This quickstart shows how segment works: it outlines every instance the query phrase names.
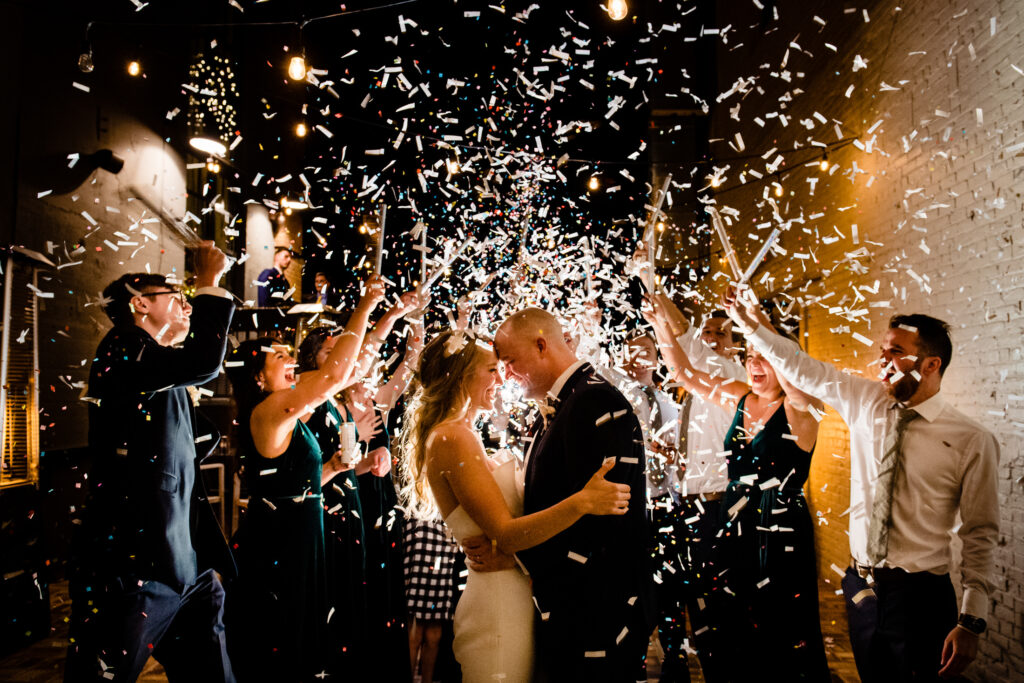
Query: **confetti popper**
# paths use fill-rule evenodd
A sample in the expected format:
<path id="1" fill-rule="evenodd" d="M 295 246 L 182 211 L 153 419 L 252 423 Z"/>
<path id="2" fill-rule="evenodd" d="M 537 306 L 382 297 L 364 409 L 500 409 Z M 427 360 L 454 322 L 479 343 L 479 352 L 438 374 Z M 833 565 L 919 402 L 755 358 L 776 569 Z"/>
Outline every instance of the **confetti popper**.
<path id="1" fill-rule="evenodd" d="M 746 284 L 766 257 L 769 250 L 780 235 L 780 228 L 775 228 L 769 236 L 756 255 L 750 265 L 739 280 L 739 284 Z"/>
<path id="2" fill-rule="evenodd" d="M 386 204 L 382 202 L 379 214 L 379 226 L 380 230 L 378 238 L 375 266 L 375 273 L 379 275 L 382 273 L 383 254 L 385 233 L 386 215 L 387 211 Z"/>
<path id="3" fill-rule="evenodd" d="M 654 209 L 649 217 L 647 229 L 645 232 L 645 238 L 648 248 L 648 263 L 649 267 L 648 271 L 647 286 L 648 291 L 652 293 L 656 292 L 655 273 L 655 245 L 657 232 L 656 228 L 657 220 L 661 213 L 661 209 L 668 191 L 672 178 L 672 173 L 667 174 L 657 197 Z"/>
<path id="4" fill-rule="evenodd" d="M 735 279 L 739 280 L 742 276 L 740 267 L 730 240 L 724 227 L 724 224 L 719 213 L 715 207 L 707 205 L 706 210 L 711 216 L 713 225 L 717 233 L 727 259 Z"/>
<path id="5" fill-rule="evenodd" d="M 468 247 L 475 242 L 471 239 L 467 239 L 459 248 L 451 258 L 438 266 L 428 279 L 423 282 L 418 291 L 422 294 L 428 292 L 431 286 L 440 278 L 444 271 L 460 258 L 462 254 Z"/>
<path id="6" fill-rule="evenodd" d="M 427 247 L 427 226 L 423 225 L 421 229 L 420 240 L 421 251 L 420 268 L 420 282 L 422 283 L 426 281 L 427 273 L 426 261 Z"/>

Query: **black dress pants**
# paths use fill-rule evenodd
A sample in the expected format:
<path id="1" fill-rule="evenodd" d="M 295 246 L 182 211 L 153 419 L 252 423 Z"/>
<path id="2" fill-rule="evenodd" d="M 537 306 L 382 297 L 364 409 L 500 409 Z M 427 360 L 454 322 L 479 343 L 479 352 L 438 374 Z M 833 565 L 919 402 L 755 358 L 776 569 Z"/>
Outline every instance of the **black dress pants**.
<path id="1" fill-rule="evenodd" d="M 958 611 L 955 592 L 948 574 L 937 575 L 926 572 L 909 573 L 900 569 L 881 568 L 873 570 L 876 609 L 870 611 L 870 598 L 860 604 L 869 610 L 849 611 L 851 638 L 856 650 L 858 644 L 867 651 L 858 658 L 858 668 L 865 683 L 911 682 L 915 683 L 937 681 L 944 639 L 957 624 Z"/>
<path id="2" fill-rule="evenodd" d="M 723 630 L 723 610 L 728 606 L 728 600 L 723 600 L 723 588 L 720 576 L 724 568 L 720 559 L 719 546 L 720 542 L 719 533 L 722 528 L 721 500 L 701 500 L 691 495 L 683 499 L 675 514 L 675 535 L 681 546 L 679 553 L 681 576 L 678 580 L 679 596 L 688 611 L 692 633 L 692 645 L 696 650 L 704 678 L 709 683 L 719 683 L 728 679 L 723 658 L 727 657 L 728 649 Z M 684 677 L 680 672 L 678 680 L 689 680 L 687 671 Z"/>
<path id="3" fill-rule="evenodd" d="M 105 588 L 72 584 L 72 622 L 65 669 L 65 682 L 70 683 L 85 681 L 135 681 L 151 655 L 164 667 L 169 681 L 200 681 L 214 683 L 231 683 L 235 680 L 227 653 L 223 621 L 224 589 L 213 570 L 207 570 L 198 576 L 196 583 L 179 593 L 168 585 L 153 580 L 125 585 L 115 582 Z"/>

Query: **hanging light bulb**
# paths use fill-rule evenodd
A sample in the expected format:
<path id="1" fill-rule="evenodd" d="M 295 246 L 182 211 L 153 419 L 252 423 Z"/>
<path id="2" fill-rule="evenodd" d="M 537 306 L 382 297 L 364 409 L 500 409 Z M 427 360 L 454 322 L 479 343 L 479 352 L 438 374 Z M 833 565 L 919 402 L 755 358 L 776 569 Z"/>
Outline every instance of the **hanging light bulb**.
<path id="1" fill-rule="evenodd" d="M 215 174 L 220 172 L 221 168 L 220 164 L 218 160 L 212 157 L 208 158 L 206 163 L 206 167 L 208 171 Z"/>
<path id="2" fill-rule="evenodd" d="M 716 175 L 711 177 L 710 182 L 710 186 L 713 188 L 718 188 L 721 184 L 721 178 Z"/>
<path id="3" fill-rule="evenodd" d="M 627 17 L 629 10 L 626 0 L 608 0 L 607 10 L 610 20 L 619 21 Z"/>
<path id="4" fill-rule="evenodd" d="M 299 122 L 295 127 L 295 135 L 300 138 L 306 136 L 308 131 L 306 124 L 303 122 Z"/>
<path id="5" fill-rule="evenodd" d="M 819 164 L 820 171 L 826 172 L 829 170 L 830 164 L 828 158 L 827 153 L 825 153 Z"/>
<path id="6" fill-rule="evenodd" d="M 590 177 L 588 183 L 588 189 L 591 191 L 597 191 L 600 187 L 600 180 L 596 174 Z"/>
<path id="7" fill-rule="evenodd" d="M 139 75 L 142 70 L 140 62 L 136 60 L 131 60 L 127 66 L 127 71 L 130 76 L 135 77 Z"/>
<path id="8" fill-rule="evenodd" d="M 91 73 L 95 67 L 93 60 L 91 49 L 90 49 L 80 54 L 77 61 L 78 68 L 84 73 Z"/>
<path id="9" fill-rule="evenodd" d="M 782 197 L 784 192 L 783 188 L 781 184 L 777 182 L 773 182 L 774 189 L 774 193 L 776 197 Z"/>
<path id="10" fill-rule="evenodd" d="M 293 56 L 290 60 L 288 68 L 288 76 L 292 79 L 297 81 L 305 79 L 307 66 L 303 56 Z"/>

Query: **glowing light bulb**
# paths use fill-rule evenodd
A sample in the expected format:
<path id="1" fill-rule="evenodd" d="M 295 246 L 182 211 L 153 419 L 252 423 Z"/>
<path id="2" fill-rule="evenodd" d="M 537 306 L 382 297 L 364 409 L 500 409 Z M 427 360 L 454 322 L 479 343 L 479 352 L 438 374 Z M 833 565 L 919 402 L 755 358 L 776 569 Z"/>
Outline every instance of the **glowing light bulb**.
<path id="1" fill-rule="evenodd" d="M 588 189 L 591 191 L 597 191 L 600 187 L 600 181 L 597 175 L 592 175 L 588 182 Z"/>
<path id="2" fill-rule="evenodd" d="M 821 171 L 826 172 L 829 170 L 830 165 L 827 157 L 820 160 L 819 167 Z"/>
<path id="3" fill-rule="evenodd" d="M 137 60 L 133 60 L 128 63 L 127 67 L 127 71 L 130 76 L 135 77 L 139 75 L 142 71 L 141 64 Z"/>
<path id="4" fill-rule="evenodd" d="M 85 51 L 78 58 L 77 64 L 79 69 L 84 73 L 91 73 L 95 67 L 92 56 L 91 51 Z"/>
<path id="5" fill-rule="evenodd" d="M 776 197 L 782 197 L 784 192 L 783 187 L 778 183 L 773 183 L 774 187 L 774 193 Z"/>
<path id="6" fill-rule="evenodd" d="M 710 182 L 711 187 L 714 188 L 718 188 L 721 184 L 721 179 L 717 176 L 712 176 Z"/>
<path id="7" fill-rule="evenodd" d="M 666 226 L 664 222 L 660 221 L 657 224 L 657 228 L 659 232 L 663 232 L 664 231 Z"/>
<path id="8" fill-rule="evenodd" d="M 304 80 L 306 77 L 306 63 L 304 57 L 300 56 L 295 56 L 290 59 L 288 70 L 288 74 L 291 79 L 296 80 Z"/>
<path id="9" fill-rule="evenodd" d="M 209 172 L 214 173 L 219 173 L 221 169 L 220 163 L 215 159 L 211 158 L 207 160 L 206 167 Z"/>
<path id="10" fill-rule="evenodd" d="M 306 124 L 303 122 L 299 122 L 295 127 L 295 133 L 297 137 L 306 137 L 308 130 Z"/>
<path id="11" fill-rule="evenodd" d="M 627 17 L 629 10 L 626 0 L 608 0 L 607 10 L 610 20 L 619 21 Z"/>

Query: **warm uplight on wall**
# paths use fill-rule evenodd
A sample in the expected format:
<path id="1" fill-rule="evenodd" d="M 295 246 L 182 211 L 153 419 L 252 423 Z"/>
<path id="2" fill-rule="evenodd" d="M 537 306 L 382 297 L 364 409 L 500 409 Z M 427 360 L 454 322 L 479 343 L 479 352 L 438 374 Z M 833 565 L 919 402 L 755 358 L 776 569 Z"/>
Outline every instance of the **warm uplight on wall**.
<path id="1" fill-rule="evenodd" d="M 305 79 L 307 67 L 304 57 L 300 56 L 294 56 L 289 60 L 288 72 L 288 76 L 292 79 L 297 81 Z"/>
<path id="2" fill-rule="evenodd" d="M 133 60 L 128 63 L 127 67 L 127 71 L 130 76 L 135 77 L 140 76 L 142 69 L 141 64 L 137 60 Z"/>
<path id="3" fill-rule="evenodd" d="M 629 10 L 626 0 L 608 0 L 607 10 L 610 20 L 619 21 L 627 17 Z"/>

